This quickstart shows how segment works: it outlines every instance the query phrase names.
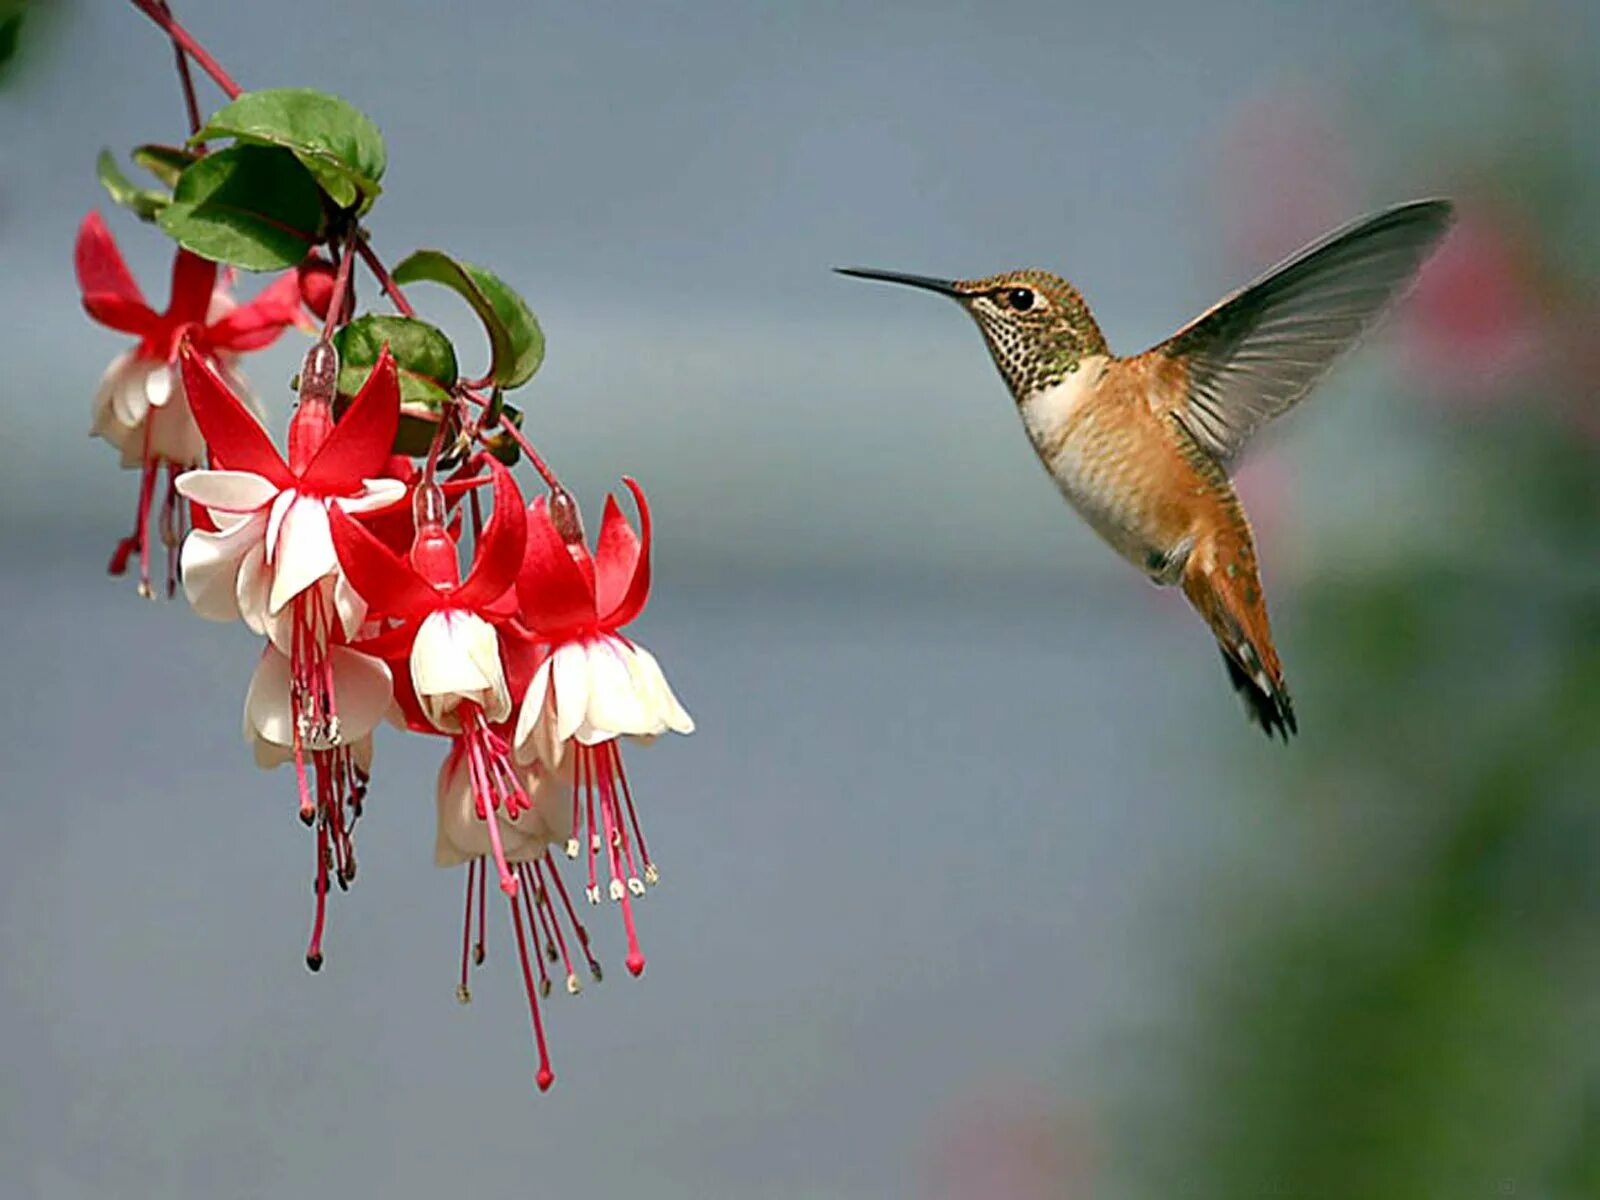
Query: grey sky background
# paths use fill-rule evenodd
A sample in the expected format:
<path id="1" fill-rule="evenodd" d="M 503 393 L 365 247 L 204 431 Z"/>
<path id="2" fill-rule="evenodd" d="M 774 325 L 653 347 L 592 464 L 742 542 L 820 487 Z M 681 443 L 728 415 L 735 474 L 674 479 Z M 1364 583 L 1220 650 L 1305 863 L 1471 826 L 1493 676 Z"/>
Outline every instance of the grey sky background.
<path id="1" fill-rule="evenodd" d="M 1284 873 L 1269 851 L 1317 817 L 1261 802 L 1240 778 L 1271 778 L 1281 753 L 1245 726 L 1206 636 L 1174 599 L 1142 585 L 1065 510 L 1034 462 L 976 333 L 953 305 L 833 276 L 827 268 L 855 263 L 959 276 L 1030 264 L 1060 270 L 1084 289 L 1116 349 L 1149 345 L 1254 273 L 1221 247 L 1217 155 L 1231 114 L 1279 88 L 1346 78 L 1418 38 L 1429 7 L 1392 3 L 596 3 L 273 3 L 180 4 L 180 13 L 246 86 L 307 85 L 338 91 L 381 122 L 392 165 L 370 228 L 386 259 L 432 244 L 492 267 L 530 299 L 549 340 L 548 363 L 522 396 L 531 433 L 591 511 L 623 471 L 646 483 L 658 519 L 658 587 L 640 629 L 701 725 L 697 735 L 630 758 L 664 883 L 643 908 L 646 978 L 626 979 L 610 911 L 595 920 L 613 972 L 602 987 L 548 1005 L 559 1084 L 536 1098 L 526 1016 L 501 929 L 467 1011 L 452 999 L 461 876 L 430 867 L 435 741 L 384 737 L 353 892 L 335 897 L 326 969 L 313 978 L 301 967 L 311 861 L 288 774 L 253 771 L 236 726 L 254 652 L 245 633 L 146 603 L 99 572 L 133 508 L 135 480 L 84 434 L 94 383 L 122 341 L 82 316 L 70 266 L 74 228 L 92 205 L 104 210 L 152 300 L 164 296 L 168 244 L 104 202 L 92 176 L 95 152 L 179 135 L 183 114 L 166 46 L 127 5 L 63 3 L 0 98 L 0 352 L 7 469 L 0 476 L 0 629 L 9 668 L 0 733 L 7 826 L 0 855 L 0 1193 L 22 1196 L 544 1195 L 787 1198 L 954 1195 L 936 1169 L 984 1111 L 1016 1105 L 1093 1158 L 1108 1152 L 1094 1104 L 1162 1056 L 1156 1010 L 1184 1006 L 1184 950 L 1215 918 L 1196 881 Z M 1381 353 L 1356 364 L 1295 418 L 1289 477 L 1307 520 L 1404 520 L 1405 451 L 1361 438 L 1380 403 Z M 289 340 L 248 368 L 281 423 L 300 344 Z M 417 292 L 474 365 L 481 336 L 451 296 Z M 1292 581 L 1297 517 L 1281 517 L 1267 576 Z M 1294 589 L 1279 587 L 1273 615 L 1293 658 Z M 1437 190 L 1422 176 L 1359 207 Z"/>
<path id="2" fill-rule="evenodd" d="M 497 270 L 527 295 L 548 334 L 548 364 L 521 397 L 548 457 L 592 499 L 624 469 L 637 473 L 663 505 L 663 535 L 678 561 L 717 566 L 897 565 L 987 569 L 1114 570 L 1117 564 L 1069 520 L 1029 453 L 975 331 L 954 306 L 831 275 L 830 266 L 860 263 L 960 276 L 1031 264 L 1059 270 L 1084 288 L 1115 348 L 1142 349 L 1245 280 L 1218 246 L 1216 154 L 1230 113 L 1291 79 L 1338 75 L 1346 51 L 1378 56 L 1426 24 L 1409 4 L 1124 4 L 540 4 L 224 5 L 196 14 L 195 27 L 244 83 L 333 88 L 376 115 L 390 144 L 388 192 L 371 220 L 377 246 L 393 262 L 417 245 L 438 245 Z M 9 354 L 14 434 L 53 445 L 0 482 L 17 519 L 98 528 L 127 488 L 77 429 L 99 370 L 119 342 L 82 319 L 68 265 L 74 225 L 101 197 L 91 175 L 95 150 L 174 136 L 182 117 L 174 82 L 133 13 L 107 4 L 71 6 L 22 82 L 0 98 L 7 114 L 0 206 L 7 269 L 0 281 L 1 335 L 28 352 Z M 112 224 L 151 293 L 161 293 L 167 252 L 162 238 L 117 214 Z M 481 361 L 481 336 L 450 295 L 427 295 L 428 313 L 456 334 L 465 361 Z M 297 348 L 254 363 L 255 384 L 283 418 Z M 83 484 L 46 502 L 43 482 L 65 464 Z M 1408 195 L 1438 187 L 1419 177 Z"/>

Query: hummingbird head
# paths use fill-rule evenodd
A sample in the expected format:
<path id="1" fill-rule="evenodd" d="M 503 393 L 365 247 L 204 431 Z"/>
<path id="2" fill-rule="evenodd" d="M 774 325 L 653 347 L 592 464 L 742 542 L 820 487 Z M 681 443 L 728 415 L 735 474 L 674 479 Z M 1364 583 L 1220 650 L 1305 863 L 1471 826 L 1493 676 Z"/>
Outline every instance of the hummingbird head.
<path id="1" fill-rule="evenodd" d="M 922 276 L 860 268 L 840 268 L 838 273 L 915 287 L 944 295 L 960 303 L 978 324 L 994 360 L 1018 403 L 1062 381 L 1087 356 L 1108 354 L 1107 345 L 1082 295 L 1062 278 L 1040 270 L 1017 270 L 980 279 L 950 281 Z"/>

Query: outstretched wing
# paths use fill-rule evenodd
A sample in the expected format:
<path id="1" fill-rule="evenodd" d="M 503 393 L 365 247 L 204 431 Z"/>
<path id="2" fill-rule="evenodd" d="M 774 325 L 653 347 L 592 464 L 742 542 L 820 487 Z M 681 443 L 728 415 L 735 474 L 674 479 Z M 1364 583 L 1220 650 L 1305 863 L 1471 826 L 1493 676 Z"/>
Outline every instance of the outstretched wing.
<path id="1" fill-rule="evenodd" d="M 1433 199 L 1402 204 L 1353 223 L 1308 246 L 1217 305 L 1150 352 L 1178 359 L 1187 367 L 1188 391 L 1174 412 L 1200 445 L 1225 466 L 1236 456 L 1259 426 L 1294 405 L 1404 290 L 1453 220 L 1453 207 L 1447 200 Z"/>

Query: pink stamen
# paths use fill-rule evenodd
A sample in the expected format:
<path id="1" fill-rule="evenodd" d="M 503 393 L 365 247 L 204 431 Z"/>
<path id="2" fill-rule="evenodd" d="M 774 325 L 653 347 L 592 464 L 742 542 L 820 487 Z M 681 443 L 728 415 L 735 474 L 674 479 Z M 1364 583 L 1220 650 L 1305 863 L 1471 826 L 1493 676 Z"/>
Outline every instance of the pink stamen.
<path id="1" fill-rule="evenodd" d="M 532 896 L 534 888 L 525 863 L 518 863 L 517 869 L 521 885 L 521 899 L 527 918 L 528 925 L 535 949 L 534 959 L 538 967 L 540 995 L 547 998 L 551 992 L 551 984 L 545 963 L 545 956 L 539 952 L 538 925 L 536 920 Z"/>
<path id="2" fill-rule="evenodd" d="M 471 994 L 468 982 L 468 958 L 473 909 L 473 899 L 474 883 L 482 859 L 471 859 L 467 864 L 463 928 L 461 949 L 459 981 L 456 994 L 459 1002 L 465 1004 L 470 1002 Z"/>
<path id="3" fill-rule="evenodd" d="M 486 893 L 487 871 L 485 862 L 481 858 L 477 860 L 478 866 L 478 927 L 474 958 L 475 965 L 481 966 L 486 958 Z"/>
<path id="4" fill-rule="evenodd" d="M 151 447 L 154 412 L 147 412 L 143 433 L 142 469 L 134 537 L 137 541 L 140 565 L 139 594 L 146 598 L 154 597 L 150 583 L 148 526 L 156 476 L 160 466 L 151 456 Z"/>
<path id="5" fill-rule="evenodd" d="M 324 961 L 321 944 L 325 923 L 328 886 L 328 851 L 326 825 L 320 823 L 315 841 L 316 873 L 314 888 L 316 899 L 313 929 L 305 959 L 307 967 L 313 972 L 320 971 Z"/>
<path id="6" fill-rule="evenodd" d="M 654 884 L 658 880 L 659 874 L 648 853 L 623 765 L 619 745 L 614 738 L 608 745 L 616 777 L 621 786 L 634 836 L 638 845 L 640 858 L 644 867 L 644 882 Z"/>
<path id="7" fill-rule="evenodd" d="M 536 1081 L 540 1091 L 548 1090 L 555 1078 L 550 1062 L 535 989 L 535 984 L 529 962 L 526 937 L 520 910 L 512 894 L 509 900 L 521 966 L 540 1063 Z"/>
<path id="8" fill-rule="evenodd" d="M 580 919 L 555 861 L 547 851 L 543 859 L 556 890 L 560 896 L 565 911 L 587 961 L 591 975 L 596 982 L 600 982 L 603 978 L 602 966 L 592 952 L 589 934 Z"/>
<path id="9" fill-rule="evenodd" d="M 501 806 L 501 797 L 493 785 L 491 774 L 486 764 L 487 749 L 484 744 L 485 728 L 477 705 L 467 700 L 460 706 L 462 730 L 461 736 L 465 744 L 477 815 L 485 822 L 502 890 L 509 898 L 516 895 L 518 883 L 507 861 L 498 824 L 498 811 Z"/>

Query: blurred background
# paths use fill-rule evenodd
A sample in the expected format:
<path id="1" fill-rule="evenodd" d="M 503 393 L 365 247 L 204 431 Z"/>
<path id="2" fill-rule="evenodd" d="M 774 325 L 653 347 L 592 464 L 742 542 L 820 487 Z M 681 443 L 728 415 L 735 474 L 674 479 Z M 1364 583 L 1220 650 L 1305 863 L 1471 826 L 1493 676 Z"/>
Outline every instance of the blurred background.
<path id="1" fill-rule="evenodd" d="M 380 120 L 393 164 L 370 226 L 386 260 L 432 244 L 492 267 L 528 296 L 549 338 L 548 364 L 525 393 L 529 431 L 591 511 L 624 471 L 649 487 L 657 516 L 658 585 L 641 630 L 701 725 L 695 737 L 630 757 L 663 883 L 640 912 L 650 970 L 548 1004 L 559 1084 L 537 1097 L 522 996 L 501 935 L 466 1010 L 453 997 L 461 877 L 430 867 L 435 743 L 381 736 L 356 888 L 336 898 L 323 973 L 303 970 L 309 852 L 284 776 L 255 771 L 237 735 L 251 640 L 101 573 L 133 507 L 135 479 L 85 436 L 90 395 L 121 340 L 83 317 L 69 264 L 76 223 L 100 206 L 151 296 L 163 296 L 168 244 L 102 199 L 94 154 L 183 133 L 168 46 L 129 6 L 60 1 L 28 10 L 0 79 L 0 354 L 6 365 L 0 566 L 5 833 L 0 838 L 0 1157 L 9 1196 L 516 1195 L 846 1197 L 1600 1197 L 1600 238 L 1600 8 L 1580 0 L 815 3 L 186 5 L 178 13 L 245 85 L 333 89 Z M 1318 233 L 1383 204 L 1431 193 L 1457 197 L 1462 219 L 1403 312 L 1259 444 L 1241 471 L 1303 736 L 1285 749 L 1248 726 L 1199 621 L 1096 543 L 1037 468 L 976 333 L 953 306 L 829 275 L 845 263 L 969 277 L 1023 264 L 1059 270 L 1085 290 L 1115 350 L 1139 351 Z M 302 345 L 288 339 L 250 368 L 278 423 Z M 481 334 L 441 292 L 426 298 L 473 368 Z"/>

